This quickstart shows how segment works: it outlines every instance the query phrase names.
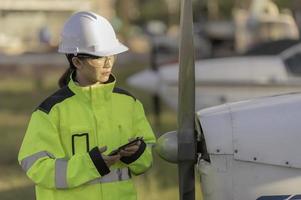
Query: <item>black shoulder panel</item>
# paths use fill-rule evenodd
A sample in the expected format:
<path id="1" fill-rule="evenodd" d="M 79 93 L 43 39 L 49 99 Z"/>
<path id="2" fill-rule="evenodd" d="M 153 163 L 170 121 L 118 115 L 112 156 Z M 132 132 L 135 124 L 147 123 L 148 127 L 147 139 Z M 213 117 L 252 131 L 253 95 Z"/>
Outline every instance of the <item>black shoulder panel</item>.
<path id="1" fill-rule="evenodd" d="M 117 93 L 126 95 L 131 97 L 135 100 L 133 101 L 136 101 L 136 98 L 131 94 L 127 91 L 123 89 L 116 87 L 114 87 L 113 92 L 113 93 Z"/>
<path id="2" fill-rule="evenodd" d="M 51 111 L 52 107 L 68 98 L 73 96 L 74 94 L 67 86 L 60 89 L 46 99 L 39 105 L 37 109 L 42 111 L 48 114 Z"/>

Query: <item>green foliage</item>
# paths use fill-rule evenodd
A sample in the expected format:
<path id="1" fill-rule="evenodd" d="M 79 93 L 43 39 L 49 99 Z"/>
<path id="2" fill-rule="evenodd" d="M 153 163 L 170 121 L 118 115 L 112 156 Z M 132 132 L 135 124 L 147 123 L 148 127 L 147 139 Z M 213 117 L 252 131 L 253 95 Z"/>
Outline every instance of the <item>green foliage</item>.
<path id="1" fill-rule="evenodd" d="M 274 1 L 276 4 L 280 9 L 287 8 L 292 8 L 292 1 L 284 0 L 274 0 Z"/>
<path id="2" fill-rule="evenodd" d="M 220 16 L 223 18 L 232 18 L 232 10 L 234 6 L 235 1 L 233 0 L 219 0 Z"/>
<path id="3" fill-rule="evenodd" d="M 144 23 L 153 20 L 158 20 L 168 23 L 168 17 L 169 19 L 168 13 L 168 9 L 165 1 L 163 0 L 154 0 L 150 1 L 139 1 L 140 19 L 137 21 L 141 21 L 139 22 Z"/>

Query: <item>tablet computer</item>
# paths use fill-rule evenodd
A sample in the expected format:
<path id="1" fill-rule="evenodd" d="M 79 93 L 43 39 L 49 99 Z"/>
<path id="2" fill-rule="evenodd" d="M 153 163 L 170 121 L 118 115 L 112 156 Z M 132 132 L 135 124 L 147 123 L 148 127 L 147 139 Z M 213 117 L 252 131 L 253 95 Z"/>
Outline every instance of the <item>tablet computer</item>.
<path id="1" fill-rule="evenodd" d="M 117 155 L 121 150 L 133 145 L 134 145 L 139 141 L 143 140 L 143 137 L 137 137 L 135 140 L 131 141 L 126 144 L 125 144 L 110 152 L 108 155 L 109 156 Z"/>

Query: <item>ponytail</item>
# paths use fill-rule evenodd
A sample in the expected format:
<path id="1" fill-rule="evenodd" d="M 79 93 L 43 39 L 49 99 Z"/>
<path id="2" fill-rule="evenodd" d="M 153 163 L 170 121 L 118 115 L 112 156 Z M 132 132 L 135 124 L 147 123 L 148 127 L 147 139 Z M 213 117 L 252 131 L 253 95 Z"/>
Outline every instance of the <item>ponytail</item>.
<path id="1" fill-rule="evenodd" d="M 68 58 L 69 66 L 69 67 L 63 74 L 60 78 L 58 82 L 59 87 L 61 88 L 67 86 L 70 80 L 70 77 L 73 72 L 75 72 L 75 68 L 76 69 L 72 61 L 72 58 L 75 56 L 72 54 L 66 54 L 67 60 Z"/>

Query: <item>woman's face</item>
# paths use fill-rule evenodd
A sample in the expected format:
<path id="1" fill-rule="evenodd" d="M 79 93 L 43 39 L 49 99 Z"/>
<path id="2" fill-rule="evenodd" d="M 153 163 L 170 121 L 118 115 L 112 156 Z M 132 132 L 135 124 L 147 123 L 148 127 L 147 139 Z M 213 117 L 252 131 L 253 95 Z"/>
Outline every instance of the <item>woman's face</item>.
<path id="1" fill-rule="evenodd" d="M 102 83 L 107 82 L 111 73 L 114 62 L 115 62 L 116 56 L 112 55 L 114 56 L 110 56 L 98 58 L 81 58 L 80 61 L 81 65 L 77 70 L 78 75 L 86 82 L 86 84 Z"/>

